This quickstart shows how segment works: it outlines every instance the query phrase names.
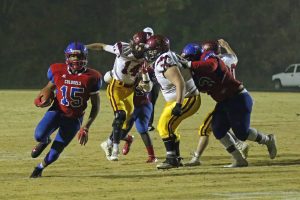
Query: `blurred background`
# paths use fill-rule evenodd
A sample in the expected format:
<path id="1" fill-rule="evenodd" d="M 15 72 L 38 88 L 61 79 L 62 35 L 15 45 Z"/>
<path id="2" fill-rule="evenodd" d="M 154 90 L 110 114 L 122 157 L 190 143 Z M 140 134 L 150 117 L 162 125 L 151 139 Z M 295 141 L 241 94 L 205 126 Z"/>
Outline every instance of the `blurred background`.
<path id="1" fill-rule="evenodd" d="M 171 49 L 179 54 L 185 44 L 191 42 L 200 42 L 204 40 L 223 38 L 229 43 L 239 58 L 237 69 L 237 78 L 243 82 L 248 89 L 257 90 L 273 89 L 271 75 L 282 71 L 290 64 L 300 62 L 298 47 L 300 43 L 300 1 L 296 0 L 222 0 L 136 0 L 116 0 L 112 1 L 102 0 L 29 0 L 25 1 L 11 0 L 0 0 L 0 89 L 35 89 L 40 88 L 47 83 L 46 72 L 51 63 L 64 62 L 64 49 L 71 41 L 80 41 L 86 44 L 97 42 L 102 42 L 108 44 L 113 44 L 118 41 L 129 41 L 133 34 L 148 26 L 153 28 L 156 34 L 162 34 L 168 37 L 171 43 Z M 103 74 L 114 65 L 114 56 L 106 52 L 89 52 L 89 66 L 98 70 Z"/>

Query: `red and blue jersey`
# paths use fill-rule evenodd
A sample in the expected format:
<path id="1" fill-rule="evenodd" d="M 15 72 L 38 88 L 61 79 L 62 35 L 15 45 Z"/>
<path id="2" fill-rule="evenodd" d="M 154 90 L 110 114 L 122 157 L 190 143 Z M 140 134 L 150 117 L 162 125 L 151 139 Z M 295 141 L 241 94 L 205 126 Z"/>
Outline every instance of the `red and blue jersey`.
<path id="1" fill-rule="evenodd" d="M 206 54 L 202 57 L 201 61 L 196 61 L 192 62 L 193 79 L 197 87 L 200 92 L 204 92 L 211 96 L 217 103 L 233 96 L 239 92 L 240 88 L 239 88 L 242 83 L 234 78 L 230 71 L 226 66 L 223 61 L 215 56 Z"/>
<path id="2" fill-rule="evenodd" d="M 87 106 L 87 102 L 91 95 L 99 93 L 99 90 L 102 84 L 102 75 L 97 71 L 89 68 L 85 68 L 82 72 L 75 74 L 70 72 L 67 65 L 63 63 L 58 63 L 51 65 L 48 71 L 48 78 L 56 87 L 56 97 L 53 106 L 57 109 L 61 111 L 65 116 L 73 118 L 77 118 L 82 116 Z"/>

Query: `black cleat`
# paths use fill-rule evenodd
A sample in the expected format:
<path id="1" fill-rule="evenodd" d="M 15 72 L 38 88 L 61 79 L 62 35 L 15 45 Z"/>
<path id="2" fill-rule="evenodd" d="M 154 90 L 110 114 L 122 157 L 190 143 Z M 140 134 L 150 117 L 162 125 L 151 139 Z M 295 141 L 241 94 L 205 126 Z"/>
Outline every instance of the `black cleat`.
<path id="1" fill-rule="evenodd" d="M 30 177 L 31 178 L 38 178 L 42 176 L 42 171 L 44 170 L 37 167 L 35 167 Z"/>
<path id="2" fill-rule="evenodd" d="M 43 151 L 51 142 L 51 140 L 49 137 L 47 143 L 43 143 L 41 142 L 36 145 L 33 149 L 31 153 L 31 157 L 34 158 L 38 157 Z"/>
<path id="3" fill-rule="evenodd" d="M 166 169 L 177 168 L 179 167 L 179 163 L 177 158 L 175 157 L 167 157 L 166 160 L 156 166 L 158 170 L 159 169 Z"/>

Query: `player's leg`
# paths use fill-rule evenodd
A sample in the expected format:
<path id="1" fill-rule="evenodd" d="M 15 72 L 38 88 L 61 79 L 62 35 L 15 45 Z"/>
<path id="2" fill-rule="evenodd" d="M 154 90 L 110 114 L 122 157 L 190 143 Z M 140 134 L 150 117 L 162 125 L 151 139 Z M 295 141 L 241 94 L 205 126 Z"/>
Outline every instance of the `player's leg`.
<path id="1" fill-rule="evenodd" d="M 162 163 L 156 166 L 159 169 L 167 169 L 175 167 L 178 167 L 180 163 L 178 159 L 180 156 L 180 136 L 177 131 L 179 124 L 185 119 L 197 112 L 200 106 L 201 102 L 200 95 L 196 95 L 198 96 L 194 96 L 187 98 L 185 98 L 182 107 L 182 112 L 180 116 L 173 116 L 171 113 L 176 103 L 177 102 L 167 102 L 159 120 L 158 127 L 158 131 L 160 135 L 164 142 L 167 153 L 166 160 Z"/>
<path id="2" fill-rule="evenodd" d="M 153 108 L 152 104 L 150 103 L 148 103 L 135 108 L 136 120 L 135 119 L 136 128 L 139 134 L 140 134 L 147 151 L 148 155 L 148 160 L 145 162 L 149 163 L 156 162 L 157 160 L 155 156 L 155 154 L 151 138 L 148 131 L 148 125 L 151 115 Z"/>
<path id="3" fill-rule="evenodd" d="M 200 159 L 200 158 L 208 145 L 209 141 L 209 137 L 212 132 L 211 126 L 212 116 L 213 112 L 209 112 L 211 113 L 208 113 L 200 127 L 199 130 L 198 134 L 200 135 L 199 140 L 196 151 L 194 152 L 190 161 L 186 163 L 185 162 L 185 166 L 197 166 L 201 164 Z"/>
<path id="4" fill-rule="evenodd" d="M 239 95 L 234 99 L 233 100 L 229 106 L 230 107 L 234 107 L 234 110 L 231 112 L 229 112 L 230 120 L 232 125 L 232 129 L 237 137 L 239 139 L 243 141 L 247 140 L 254 141 L 260 144 L 266 145 L 269 153 L 270 158 L 273 159 L 277 156 L 277 151 L 275 137 L 272 133 L 268 135 L 258 131 L 254 128 L 250 128 L 250 120 L 252 108 L 252 100 L 251 96 L 247 93 L 244 93 Z"/>
<path id="5" fill-rule="evenodd" d="M 233 139 L 230 134 L 227 133 L 230 128 L 230 123 L 227 114 L 223 109 L 227 106 L 223 103 L 218 103 L 213 114 L 212 122 L 212 126 L 213 132 L 215 136 L 221 143 L 225 148 L 227 152 L 231 154 L 234 160 L 235 161 L 231 164 L 224 167 L 243 167 L 248 166 L 248 163 L 244 158 L 238 149 L 236 148 L 235 143 Z"/>
<path id="6" fill-rule="evenodd" d="M 131 114 L 133 111 L 133 88 L 127 88 L 120 85 L 119 85 L 117 81 L 113 79 L 113 80 L 109 85 L 107 89 L 107 94 L 110 100 L 110 102 L 114 112 L 114 119 L 112 124 L 113 130 L 113 144 L 112 151 L 111 155 L 109 159 L 112 161 L 116 161 L 118 160 L 119 150 L 119 145 L 121 137 L 122 132 L 122 128 L 126 130 L 126 125 L 128 118 Z"/>
<path id="7" fill-rule="evenodd" d="M 239 140 L 235 135 L 232 130 L 229 130 L 228 132 L 234 140 L 235 142 L 235 144 L 237 148 L 242 154 L 245 159 L 247 159 L 249 150 L 249 145 L 244 141 Z"/>
<path id="8" fill-rule="evenodd" d="M 44 169 L 51 164 L 57 160 L 64 149 L 71 141 L 74 137 L 80 128 L 82 122 L 82 118 L 78 119 L 75 119 L 63 117 L 61 119 L 60 126 L 59 130 L 53 142 L 49 151 L 42 162 L 39 164 L 37 166 L 34 170 L 30 177 L 32 178 L 36 178 L 41 176 Z"/>
<path id="9" fill-rule="evenodd" d="M 39 156 L 43 151 L 51 142 L 50 135 L 58 128 L 59 120 L 59 114 L 58 112 L 49 110 L 50 111 L 47 111 L 42 119 L 36 127 L 34 136 L 36 141 L 39 142 L 32 150 L 31 154 L 32 158 L 35 158 Z"/>
<path id="10" fill-rule="evenodd" d="M 125 141 L 125 143 L 123 147 L 122 152 L 123 155 L 127 155 L 129 153 L 132 142 L 133 144 L 134 136 L 129 134 L 130 130 L 131 130 L 136 119 L 136 108 L 134 108 L 134 111 L 132 115 L 130 116 L 128 122 L 127 120 L 127 125 L 126 129 L 122 129 L 121 139 Z"/>
<path id="11" fill-rule="evenodd" d="M 154 84 L 152 89 L 150 93 L 151 98 L 151 102 L 153 107 L 151 114 L 151 115 L 148 126 L 148 131 L 153 131 L 155 129 L 153 125 L 155 105 L 158 98 L 159 93 L 160 89 L 160 88 L 159 84 L 155 83 L 157 84 Z"/>

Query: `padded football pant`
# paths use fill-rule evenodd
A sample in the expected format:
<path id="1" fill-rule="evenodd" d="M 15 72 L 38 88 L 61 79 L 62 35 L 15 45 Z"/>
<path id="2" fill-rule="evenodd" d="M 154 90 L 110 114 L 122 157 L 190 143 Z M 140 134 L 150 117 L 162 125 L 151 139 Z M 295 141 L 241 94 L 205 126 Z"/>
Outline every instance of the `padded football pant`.
<path id="1" fill-rule="evenodd" d="M 250 121 L 251 114 L 253 102 L 251 97 L 248 92 L 244 92 L 236 95 L 231 98 L 218 103 L 216 105 L 212 120 L 212 126 L 213 132 L 216 138 L 219 139 L 223 138 L 231 127 L 236 137 L 240 140 L 245 141 L 248 137 L 249 133 Z"/>
<path id="2" fill-rule="evenodd" d="M 52 163 L 57 160 L 60 154 L 64 149 L 72 140 L 80 128 L 82 123 L 83 117 L 77 118 L 77 119 L 65 117 L 59 111 L 53 110 L 50 108 L 45 114 L 44 116 L 37 126 L 35 130 L 35 139 L 39 142 L 43 142 L 47 141 L 47 139 L 54 131 L 58 129 L 58 131 L 50 149 L 44 160 L 47 165 Z"/>
<path id="3" fill-rule="evenodd" d="M 175 142 L 180 140 L 180 135 L 177 130 L 181 122 L 185 119 L 191 116 L 197 112 L 200 107 L 201 103 L 201 99 L 199 94 L 195 96 L 189 97 L 184 99 L 182 106 L 182 114 L 179 116 L 173 116 L 172 113 L 172 109 L 175 107 L 176 103 L 175 101 L 169 102 L 166 103 L 164 108 L 159 119 L 157 129 L 159 133 L 159 134 L 163 140 L 169 138 L 173 138 L 175 135 Z"/>

